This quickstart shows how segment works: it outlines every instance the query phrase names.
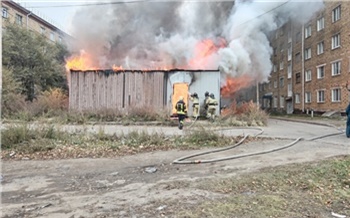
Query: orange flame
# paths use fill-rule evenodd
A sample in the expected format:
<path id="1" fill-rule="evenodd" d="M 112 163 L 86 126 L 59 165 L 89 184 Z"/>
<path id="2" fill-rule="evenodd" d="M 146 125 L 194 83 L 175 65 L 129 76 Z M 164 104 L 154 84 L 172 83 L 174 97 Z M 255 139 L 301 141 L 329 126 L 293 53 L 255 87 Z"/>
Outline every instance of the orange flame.
<path id="1" fill-rule="evenodd" d="M 67 59 L 66 62 L 66 69 L 67 71 L 72 70 L 83 70 L 81 71 L 88 70 L 96 70 L 100 68 L 93 64 L 92 58 L 85 52 L 83 50 L 78 57 L 78 55 L 74 55 Z"/>
<path id="2" fill-rule="evenodd" d="M 243 75 L 243 76 L 232 78 L 233 77 L 229 77 L 226 79 L 226 83 L 225 86 L 221 88 L 221 93 L 223 97 L 233 97 L 237 91 L 248 87 L 252 84 L 253 80 L 253 78 L 248 75 Z"/>
<path id="3" fill-rule="evenodd" d="M 197 43 L 195 47 L 194 56 L 189 62 L 189 66 L 193 68 L 203 68 L 207 63 L 207 58 L 216 53 L 220 48 L 224 48 L 227 44 L 224 38 L 217 38 L 215 41 L 211 39 L 205 39 Z"/>
<path id="4" fill-rule="evenodd" d="M 113 71 L 123 71 L 124 70 L 122 66 L 118 66 L 114 65 L 112 67 Z"/>

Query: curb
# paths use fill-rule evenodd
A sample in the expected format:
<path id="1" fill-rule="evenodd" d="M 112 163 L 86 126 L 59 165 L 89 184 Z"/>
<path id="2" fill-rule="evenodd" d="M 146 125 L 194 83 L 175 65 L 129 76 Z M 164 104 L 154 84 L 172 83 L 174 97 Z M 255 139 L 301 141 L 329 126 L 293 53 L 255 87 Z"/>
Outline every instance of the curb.
<path id="1" fill-rule="evenodd" d="M 276 120 L 288 121 L 293 122 L 304 123 L 316 125 L 329 127 L 336 128 L 337 128 L 337 127 L 331 124 L 324 123 L 315 121 L 301 120 L 288 118 L 274 117 L 269 119 L 271 119 L 271 120 L 275 119 Z"/>

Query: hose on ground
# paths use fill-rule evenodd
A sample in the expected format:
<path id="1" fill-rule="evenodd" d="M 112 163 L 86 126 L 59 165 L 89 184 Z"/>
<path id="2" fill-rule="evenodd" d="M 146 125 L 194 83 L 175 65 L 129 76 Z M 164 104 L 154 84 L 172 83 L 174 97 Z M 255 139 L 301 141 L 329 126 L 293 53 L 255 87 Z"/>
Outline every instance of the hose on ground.
<path id="1" fill-rule="evenodd" d="M 260 155 L 275 152 L 281 150 L 286 149 L 294 145 L 301 140 L 303 139 L 301 138 L 297 138 L 297 139 L 290 143 L 282 147 L 272 149 L 264 151 L 237 155 L 229 156 L 221 158 L 212 159 L 208 160 L 185 160 L 194 157 L 212 153 L 219 152 L 219 149 L 215 151 L 211 151 L 199 153 L 174 160 L 173 163 L 176 164 L 190 164 L 209 163 L 222 161 L 235 159 L 252 156 Z M 247 134 L 245 137 L 236 144 L 227 148 L 223 150 L 226 150 L 231 149 L 237 147 L 241 144 L 242 144 L 244 140 L 249 136 Z"/>
<path id="2" fill-rule="evenodd" d="M 253 156 L 276 152 L 282 150 L 289 148 L 293 146 L 302 140 L 309 141 L 313 141 L 324 138 L 338 135 L 343 134 L 343 131 L 337 129 L 341 132 L 318 136 L 310 139 L 304 139 L 300 137 L 296 139 L 292 142 L 288 144 L 281 147 L 275 148 L 269 150 L 244 154 L 229 156 L 225 157 L 206 160 L 186 160 L 190 158 L 206 155 L 209 154 L 216 153 L 228 150 L 235 148 L 239 146 L 247 139 L 249 135 L 245 135 L 240 141 L 233 145 L 223 148 L 216 149 L 209 151 L 201 152 L 179 158 L 173 161 L 173 164 L 191 164 L 210 163 L 228 160 L 236 159 Z M 265 131 L 261 128 L 254 127 L 252 128 L 244 127 L 242 128 L 235 128 L 236 129 L 252 129 L 259 130 L 261 131 L 253 136 L 255 137 L 262 134 Z M 231 130 L 234 128 L 226 128 L 227 129 L 219 129 L 215 131 Z"/>

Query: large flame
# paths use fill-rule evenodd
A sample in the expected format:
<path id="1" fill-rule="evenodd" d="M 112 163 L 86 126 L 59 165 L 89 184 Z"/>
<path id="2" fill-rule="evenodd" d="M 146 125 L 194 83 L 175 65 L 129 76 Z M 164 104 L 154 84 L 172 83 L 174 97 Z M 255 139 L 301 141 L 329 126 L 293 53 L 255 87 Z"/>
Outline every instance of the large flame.
<path id="1" fill-rule="evenodd" d="M 251 76 L 247 75 L 242 75 L 244 76 L 236 77 L 230 77 L 226 78 L 226 83 L 221 89 L 221 95 L 224 97 L 229 98 L 234 97 L 235 93 L 240 90 L 248 87 L 252 85 L 253 81 L 253 79 Z"/>
<path id="2" fill-rule="evenodd" d="M 197 43 L 193 52 L 193 58 L 189 60 L 188 64 L 190 68 L 198 69 L 202 69 L 206 67 L 208 64 L 209 59 L 212 55 L 216 54 L 219 49 L 222 48 L 226 47 L 227 43 L 225 39 L 223 38 L 218 38 L 214 40 L 212 39 L 205 39 Z"/>
<path id="3" fill-rule="evenodd" d="M 210 68 L 210 61 L 213 62 L 210 58 L 217 53 L 219 49 L 226 47 L 227 43 L 224 38 L 218 38 L 214 39 L 205 39 L 198 42 L 192 52 L 192 58 L 185 64 L 183 66 L 184 69 L 188 68 L 191 69 L 205 69 Z M 66 60 L 66 67 L 67 71 L 72 70 L 83 70 L 81 71 L 90 70 L 96 70 L 102 68 L 98 64 L 94 63 L 92 56 L 83 50 L 82 50 L 79 55 L 74 55 Z M 151 68 L 153 69 L 147 68 L 148 69 L 142 68 L 136 69 L 139 70 L 148 71 L 173 69 L 175 66 L 155 66 Z M 121 65 L 114 65 L 110 67 L 115 71 L 123 71 L 124 67 Z M 127 70 L 132 70 L 131 68 Z"/>
<path id="4" fill-rule="evenodd" d="M 90 55 L 84 51 L 82 51 L 81 50 L 80 55 L 74 55 L 70 57 L 66 60 L 66 69 L 67 71 L 72 70 L 83 70 L 81 71 L 90 70 L 94 70 L 99 69 L 99 66 L 97 66 L 94 64 Z"/>

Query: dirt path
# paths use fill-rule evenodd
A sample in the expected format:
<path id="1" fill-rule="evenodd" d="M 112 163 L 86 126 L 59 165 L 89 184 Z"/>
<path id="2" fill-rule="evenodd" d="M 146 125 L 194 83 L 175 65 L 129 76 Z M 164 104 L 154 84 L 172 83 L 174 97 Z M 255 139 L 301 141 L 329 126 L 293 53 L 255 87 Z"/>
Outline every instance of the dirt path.
<path id="1" fill-rule="evenodd" d="M 350 155 L 350 142 L 344 134 L 314 141 L 303 141 L 288 149 L 268 154 L 202 165 L 171 165 L 172 160 L 197 151 L 173 151 L 149 153 L 111 159 L 82 159 L 43 161 L 7 161 L 2 163 L 2 217 L 153 217 L 157 215 L 161 218 L 162 200 L 185 200 L 194 202 L 198 199 L 219 197 L 217 193 L 213 193 L 184 186 L 177 188 L 176 184 L 194 182 L 198 179 L 218 177 L 230 177 L 271 166 L 312 161 L 345 154 Z M 293 138 L 299 137 L 310 138 L 319 135 L 338 132 L 334 128 L 323 126 L 275 120 L 271 120 L 268 127 L 264 128 L 263 137 L 273 137 L 278 139 L 245 144 L 233 150 L 218 154 L 212 154 L 204 158 L 219 157 L 236 154 L 262 151 L 281 146 L 291 142 Z M 228 130 L 222 133 L 234 135 L 250 132 L 246 130 Z M 149 173 L 145 170 L 151 166 L 158 170 L 153 173 Z M 163 129 L 156 131 L 166 131 L 170 134 L 172 129 Z M 165 205 L 169 209 L 177 210 L 169 205 Z M 178 133 L 176 129 L 172 128 L 173 132 Z"/>

